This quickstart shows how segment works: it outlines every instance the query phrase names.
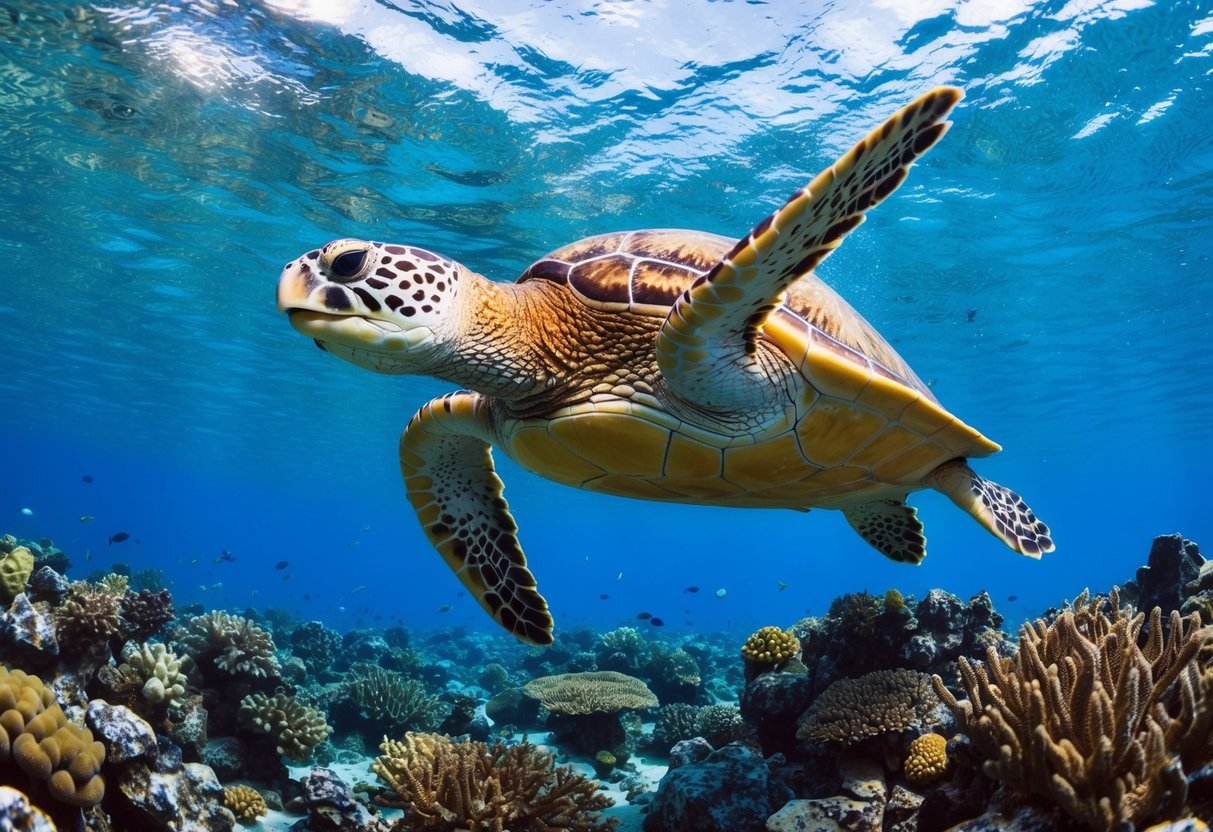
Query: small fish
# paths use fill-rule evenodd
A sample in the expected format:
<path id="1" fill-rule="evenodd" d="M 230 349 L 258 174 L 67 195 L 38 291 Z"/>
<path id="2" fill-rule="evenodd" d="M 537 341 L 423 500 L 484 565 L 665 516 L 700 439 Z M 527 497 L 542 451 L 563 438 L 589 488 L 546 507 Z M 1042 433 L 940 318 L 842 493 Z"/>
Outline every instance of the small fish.
<path id="1" fill-rule="evenodd" d="M 1015 602 L 1018 600 L 1018 596 L 1014 594 L 1012 594 L 1007 597 L 1008 602 Z"/>
<path id="2" fill-rule="evenodd" d="M 978 311 L 977 308 L 969 308 L 966 314 L 966 323 L 973 323 L 975 320 Z"/>
<path id="3" fill-rule="evenodd" d="M 352 548 L 358 546 L 360 542 L 356 539 L 353 539 L 347 542 L 347 548 Z"/>
<path id="4" fill-rule="evenodd" d="M 346 607 L 342 605 L 337 608 L 339 612 L 344 612 L 346 611 Z"/>
<path id="5" fill-rule="evenodd" d="M 89 523 L 94 521 L 95 517 L 88 515 L 84 515 L 79 518 L 79 522 L 84 523 Z"/>
<path id="6" fill-rule="evenodd" d="M 94 482 L 94 478 L 91 474 L 86 474 L 81 477 L 82 482 L 87 484 L 91 484 Z"/>
<path id="7" fill-rule="evenodd" d="M 362 527 L 361 528 L 361 532 L 364 533 L 368 533 L 372 530 L 370 525 L 366 525 Z"/>
<path id="8" fill-rule="evenodd" d="M 280 571 L 285 569 L 289 566 L 289 562 L 285 560 L 281 560 L 275 564 L 275 569 Z"/>
<path id="9" fill-rule="evenodd" d="M 190 565 L 196 565 L 200 562 L 198 558 L 194 558 L 190 560 Z"/>
<path id="10" fill-rule="evenodd" d="M 780 580 L 777 586 L 777 591 L 782 591 L 786 590 L 789 586 L 787 582 Z"/>
<path id="11" fill-rule="evenodd" d="M 132 536 L 127 532 L 121 531 L 111 535 L 108 539 L 108 545 L 111 545 L 115 543 L 121 543 L 129 539 Z"/>
<path id="12" fill-rule="evenodd" d="M 282 576 L 282 581 L 285 582 L 290 581 L 292 577 L 292 575 L 288 574 Z"/>
<path id="13" fill-rule="evenodd" d="M 453 605 L 448 603 L 443 605 L 439 607 L 437 611 L 440 613 L 450 613 L 453 609 Z"/>
<path id="14" fill-rule="evenodd" d="M 205 585 L 199 585 L 199 591 L 204 592 L 208 591 L 207 590 L 207 586 Z"/>
<path id="15" fill-rule="evenodd" d="M 211 586 L 211 591 L 219 591 L 223 589 L 223 582 L 217 582 Z"/>
<path id="16" fill-rule="evenodd" d="M 252 589 L 250 592 L 251 597 L 257 597 L 259 593 L 259 589 Z"/>
<path id="17" fill-rule="evenodd" d="M 643 621 L 652 619 L 653 615 L 648 612 L 641 612 L 636 615 L 636 618 Z"/>
<path id="18" fill-rule="evenodd" d="M 91 549 L 86 548 L 86 561 L 91 561 Z"/>
<path id="19" fill-rule="evenodd" d="M 32 516 L 34 513 L 32 509 L 24 507 L 20 509 L 20 513 L 25 516 Z"/>
<path id="20" fill-rule="evenodd" d="M 599 596 L 600 600 L 607 600 L 610 598 L 609 594 L 604 593 Z"/>
<path id="21" fill-rule="evenodd" d="M 310 601 L 311 599 L 310 593 L 304 593 L 303 598 L 304 601 Z"/>
<path id="22" fill-rule="evenodd" d="M 617 575 L 616 578 L 616 582 L 620 582 L 622 579 L 624 574 L 621 570 Z"/>
<path id="23" fill-rule="evenodd" d="M 654 617 L 650 619 L 650 625 L 657 627 L 664 627 L 664 621 L 658 617 Z"/>
<path id="24" fill-rule="evenodd" d="M 215 560 L 216 563 L 223 562 L 235 562 L 236 558 L 230 551 L 225 549 L 221 551 L 220 555 Z"/>
<path id="25" fill-rule="evenodd" d="M 359 585 L 352 589 L 349 593 L 351 595 L 356 595 L 360 593 L 366 589 L 366 585 Z"/>
<path id="26" fill-rule="evenodd" d="M 728 595 L 728 591 L 724 587 L 720 587 L 714 593 L 717 598 L 723 599 Z"/>
<path id="27" fill-rule="evenodd" d="M 684 593 L 697 593 L 700 591 L 700 587 L 696 586 L 689 586 L 684 589 Z"/>

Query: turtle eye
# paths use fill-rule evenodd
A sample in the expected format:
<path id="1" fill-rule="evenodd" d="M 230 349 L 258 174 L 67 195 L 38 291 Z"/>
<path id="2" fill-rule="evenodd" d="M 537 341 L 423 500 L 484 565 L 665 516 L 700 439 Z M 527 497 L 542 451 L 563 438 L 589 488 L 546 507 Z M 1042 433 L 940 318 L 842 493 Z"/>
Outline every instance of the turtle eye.
<path id="1" fill-rule="evenodd" d="M 358 275 L 365 261 L 368 252 L 364 249 L 345 252 L 334 259 L 329 267 L 329 272 L 336 278 L 350 279 Z"/>

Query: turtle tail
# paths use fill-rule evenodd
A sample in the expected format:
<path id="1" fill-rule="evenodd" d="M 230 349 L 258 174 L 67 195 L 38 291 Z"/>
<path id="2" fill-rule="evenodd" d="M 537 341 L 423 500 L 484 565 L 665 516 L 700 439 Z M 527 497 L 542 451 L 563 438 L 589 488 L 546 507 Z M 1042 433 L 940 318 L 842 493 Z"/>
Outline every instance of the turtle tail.
<path id="1" fill-rule="evenodd" d="M 1048 526 L 1036 518 L 1032 510 L 1016 492 L 982 477 L 972 470 L 964 459 L 956 459 L 941 465 L 924 478 L 924 484 L 944 494 L 1010 548 L 1029 557 L 1037 558 L 1055 549 Z"/>

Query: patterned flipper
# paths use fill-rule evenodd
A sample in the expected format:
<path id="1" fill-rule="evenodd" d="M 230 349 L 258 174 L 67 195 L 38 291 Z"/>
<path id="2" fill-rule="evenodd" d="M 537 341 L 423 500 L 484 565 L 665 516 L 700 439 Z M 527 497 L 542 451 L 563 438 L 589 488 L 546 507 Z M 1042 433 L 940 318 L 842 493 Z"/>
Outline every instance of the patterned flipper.
<path id="1" fill-rule="evenodd" d="M 1055 548 L 1048 525 L 1038 520 L 1024 500 L 1015 492 L 978 475 L 962 460 L 954 460 L 942 465 L 924 478 L 924 485 L 940 491 L 1013 550 L 1036 559 Z"/>
<path id="2" fill-rule="evenodd" d="M 428 538 L 475 599 L 501 625 L 522 641 L 538 645 L 552 644 L 553 623 L 546 601 L 539 593 L 516 535 L 517 527 L 503 495 L 503 483 L 495 473 L 489 442 L 490 433 L 486 399 L 478 394 L 462 391 L 431 400 L 416 413 L 401 436 L 399 454 L 407 495 Z"/>
<path id="3" fill-rule="evenodd" d="M 921 522 L 917 519 L 915 509 L 898 500 L 877 500 L 843 509 L 844 515 L 849 523 L 864 540 L 887 557 L 895 561 L 916 564 L 922 560 L 926 551 L 926 542 Z"/>
<path id="4" fill-rule="evenodd" d="M 818 176 L 744 238 L 705 276 L 696 281 L 674 304 L 657 337 L 657 361 L 662 374 L 677 393 L 695 402 L 714 403 L 729 386 L 729 373 L 746 366 L 767 315 L 780 304 L 786 288 L 821 263 L 864 218 L 864 212 L 889 196 L 904 179 L 912 162 L 927 151 L 948 129 L 947 115 L 962 97 L 960 89 L 940 86 L 903 108 Z"/>

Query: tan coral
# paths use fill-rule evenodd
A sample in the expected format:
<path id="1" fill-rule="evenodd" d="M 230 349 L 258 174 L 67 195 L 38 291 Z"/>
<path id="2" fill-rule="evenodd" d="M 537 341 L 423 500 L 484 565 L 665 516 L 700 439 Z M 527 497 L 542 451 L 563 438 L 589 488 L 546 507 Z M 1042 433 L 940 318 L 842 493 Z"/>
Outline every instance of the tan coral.
<path id="1" fill-rule="evenodd" d="M 916 786 L 929 785 L 945 773 L 948 765 L 947 750 L 947 741 L 943 736 L 933 733 L 927 733 L 916 738 L 910 745 L 903 769 L 907 781 Z"/>
<path id="2" fill-rule="evenodd" d="M 188 680 L 185 674 L 181 672 L 182 660 L 160 643 L 145 643 L 127 642 L 122 651 L 123 663 L 117 667 L 120 672 L 133 672 L 144 680 L 142 695 L 146 701 L 157 704 L 166 701 L 171 705 L 180 705 L 183 701 Z"/>
<path id="3" fill-rule="evenodd" d="M 0 555 L 0 600 L 6 604 L 11 601 L 23 591 L 32 573 L 35 559 L 31 550 L 23 546 L 14 546 L 9 552 Z"/>
<path id="4" fill-rule="evenodd" d="M 233 812 L 237 820 L 243 824 L 251 824 L 256 822 L 258 818 L 268 814 L 268 806 L 262 795 L 255 789 L 246 785 L 237 785 L 224 788 L 224 805 Z"/>
<path id="5" fill-rule="evenodd" d="M 838 742 L 850 745 L 872 736 L 921 728 L 928 715 L 940 704 L 932 688 L 931 677 L 909 670 L 880 670 L 852 679 L 840 679 L 831 684 L 813 703 L 800 719 L 796 738 Z"/>
<path id="6" fill-rule="evenodd" d="M 241 701 L 238 714 L 241 724 L 256 732 L 270 735 L 275 739 L 277 753 L 286 759 L 301 763 L 307 762 L 314 747 L 324 741 L 333 731 L 319 710 L 299 703 L 292 697 L 280 692 L 271 697 L 261 693 L 251 693 Z"/>
<path id="7" fill-rule="evenodd" d="M 800 651 L 800 640 L 792 633 L 775 626 L 764 626 L 750 636 L 741 649 L 741 655 L 748 662 L 759 664 L 776 666 L 798 655 Z"/>
<path id="8" fill-rule="evenodd" d="M 612 713 L 624 710 L 639 710 L 658 706 L 657 698 L 642 680 L 612 670 L 559 674 L 537 678 L 527 683 L 522 689 L 525 694 L 537 700 L 551 713 L 567 715 L 585 715 L 593 713 Z"/>
<path id="9" fill-rule="evenodd" d="M 1213 628 L 1201 628 L 1199 615 L 1184 617 L 1173 611 L 1164 629 L 1160 608 L 1153 609 L 1144 648 L 1138 642 L 1145 615 L 1120 608 L 1118 592 L 1112 591 L 1105 613 L 1102 598 L 1089 602 L 1085 593 L 1051 623 L 1042 619 L 1023 627 L 1017 652 L 1008 659 L 989 651 L 984 667 L 960 658 L 959 669 L 969 700 L 957 702 L 937 675 L 933 684 L 984 758 L 984 772 L 1021 792 L 1038 794 L 1057 803 L 1065 812 L 1091 829 L 1106 830 L 1181 817 L 1187 793 L 1186 773 L 1213 762 L 1213 670 L 1201 656 L 1213 646 Z"/>
<path id="10" fill-rule="evenodd" d="M 0 665 L 0 763 L 12 761 L 28 775 L 45 782 L 52 797 L 69 805 L 84 807 L 96 805 L 104 795 L 104 781 L 98 773 L 106 755 L 103 744 L 94 740 L 91 731 L 68 720 L 53 693 L 38 677 Z"/>
<path id="11" fill-rule="evenodd" d="M 611 832 L 618 821 L 599 815 L 614 802 L 600 791 L 597 781 L 590 781 L 567 766 L 554 766 L 554 755 L 527 743 L 509 746 L 497 741 L 492 746 L 469 740 L 456 743 L 444 735 L 407 733 L 401 742 L 385 739 L 380 747 L 383 754 L 374 761 L 371 769 L 393 790 L 393 796 L 379 801 L 407 810 L 394 828 L 398 832 L 501 832 L 546 832 L 558 829 L 573 832 Z"/>

